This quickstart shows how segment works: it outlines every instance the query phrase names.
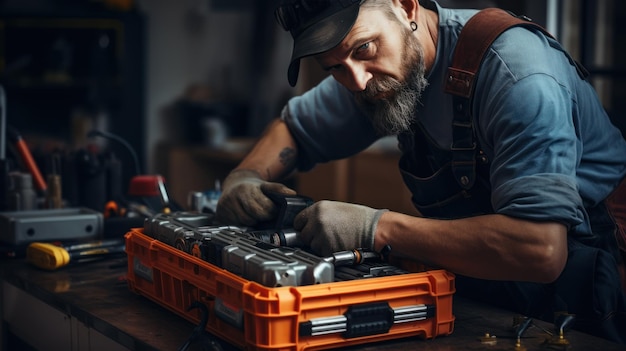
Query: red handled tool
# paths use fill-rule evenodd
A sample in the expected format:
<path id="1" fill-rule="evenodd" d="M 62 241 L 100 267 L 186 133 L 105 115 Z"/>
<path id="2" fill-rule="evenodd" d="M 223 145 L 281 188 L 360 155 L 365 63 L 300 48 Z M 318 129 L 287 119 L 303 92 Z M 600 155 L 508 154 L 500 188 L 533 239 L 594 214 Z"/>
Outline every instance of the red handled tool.
<path id="1" fill-rule="evenodd" d="M 18 132 L 13 128 L 9 128 L 9 135 L 27 170 L 31 175 L 33 179 L 33 183 L 36 189 L 45 192 L 47 189 L 47 185 L 37 165 L 34 160 L 26 143 Z"/>
<path id="2" fill-rule="evenodd" d="M 129 195 L 134 197 L 151 198 L 159 197 L 161 204 L 161 212 L 166 213 L 170 213 L 170 200 L 165 185 L 165 179 L 160 175 L 138 175 L 131 179 L 129 190 Z"/>

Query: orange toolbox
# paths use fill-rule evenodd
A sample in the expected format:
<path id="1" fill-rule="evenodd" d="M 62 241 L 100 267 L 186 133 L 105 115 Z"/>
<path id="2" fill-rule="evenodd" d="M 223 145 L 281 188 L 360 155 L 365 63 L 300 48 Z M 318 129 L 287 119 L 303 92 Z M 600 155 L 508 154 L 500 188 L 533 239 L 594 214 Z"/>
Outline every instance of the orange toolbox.
<path id="1" fill-rule="evenodd" d="M 348 280 L 308 285 L 271 287 L 249 280 L 145 234 L 143 228 L 133 228 L 125 235 L 128 260 L 128 282 L 130 290 L 155 302 L 194 323 L 198 323 L 203 317 L 201 311 L 188 307 L 199 302 L 209 308 L 207 331 L 244 350 L 321 350 L 407 337 L 430 339 L 452 333 L 454 322 L 452 303 L 455 290 L 453 274 L 444 270 L 434 270 L 354 280 Z"/>

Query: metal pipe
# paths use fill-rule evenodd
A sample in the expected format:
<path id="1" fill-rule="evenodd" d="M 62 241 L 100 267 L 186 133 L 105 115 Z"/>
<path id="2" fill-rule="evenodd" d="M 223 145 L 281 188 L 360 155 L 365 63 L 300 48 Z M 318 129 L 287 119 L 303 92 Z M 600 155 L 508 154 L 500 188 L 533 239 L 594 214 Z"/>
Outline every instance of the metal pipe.
<path id="1" fill-rule="evenodd" d="M 560 3 L 559 5 L 560 0 L 547 0 L 546 17 L 546 28 L 555 38 L 559 39 L 560 35 L 560 17 L 559 13 Z"/>

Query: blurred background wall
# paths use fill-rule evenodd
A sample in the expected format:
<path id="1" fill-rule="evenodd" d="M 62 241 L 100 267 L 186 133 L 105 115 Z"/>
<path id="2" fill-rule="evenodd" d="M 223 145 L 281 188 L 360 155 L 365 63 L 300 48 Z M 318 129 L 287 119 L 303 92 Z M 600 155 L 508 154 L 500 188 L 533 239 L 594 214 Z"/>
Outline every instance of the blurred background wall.
<path id="1" fill-rule="evenodd" d="M 199 172 L 206 181 L 197 186 L 206 187 L 235 164 L 271 119 L 276 117 L 287 99 L 308 89 L 325 76 L 310 60 L 304 62 L 298 85 L 293 89 L 287 84 L 286 71 L 291 50 L 291 37 L 274 22 L 273 9 L 279 0 L 0 0 L 0 81 L 6 93 L 8 123 L 17 129 L 37 152 L 44 153 L 55 148 L 79 149 L 92 145 L 113 150 L 124 166 L 126 178 L 136 172 L 127 148 L 110 139 L 88 137 L 88 131 L 95 129 L 111 132 L 126 140 L 136 152 L 141 173 L 167 173 L 177 167 L 188 168 L 181 173 Z M 442 6 L 479 8 L 498 6 L 519 14 L 525 14 L 547 27 L 591 72 L 591 79 L 608 111 L 622 130 L 626 130 L 626 49 L 623 41 L 626 4 L 618 0 L 439 0 Z M 206 156 L 191 162 L 206 164 L 199 168 L 172 164 L 172 153 L 193 159 L 193 150 L 220 148 L 235 152 L 235 156 Z M 204 174 L 220 167 L 224 169 L 211 177 Z M 211 163 L 217 159 L 225 162 L 218 165 Z M 181 193 L 189 185 L 180 187 Z"/>

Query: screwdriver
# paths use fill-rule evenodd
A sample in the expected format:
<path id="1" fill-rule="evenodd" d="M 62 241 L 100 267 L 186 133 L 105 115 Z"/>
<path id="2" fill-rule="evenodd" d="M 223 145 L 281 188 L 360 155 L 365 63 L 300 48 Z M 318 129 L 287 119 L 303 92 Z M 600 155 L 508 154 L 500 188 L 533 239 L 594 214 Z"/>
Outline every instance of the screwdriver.
<path id="1" fill-rule="evenodd" d="M 156 176 L 158 191 L 161 199 L 162 207 L 162 212 L 166 214 L 168 214 L 171 212 L 170 207 L 170 203 L 168 194 L 166 190 L 163 177 L 159 175 Z"/>
<path id="2" fill-rule="evenodd" d="M 87 242 L 66 246 L 62 246 L 54 243 L 36 242 L 31 243 L 27 248 L 26 255 L 27 262 L 44 269 L 49 270 L 54 270 L 72 263 L 78 262 L 89 259 L 93 259 L 123 253 L 125 252 L 125 242 L 122 237 L 117 239 L 111 239 Z"/>

